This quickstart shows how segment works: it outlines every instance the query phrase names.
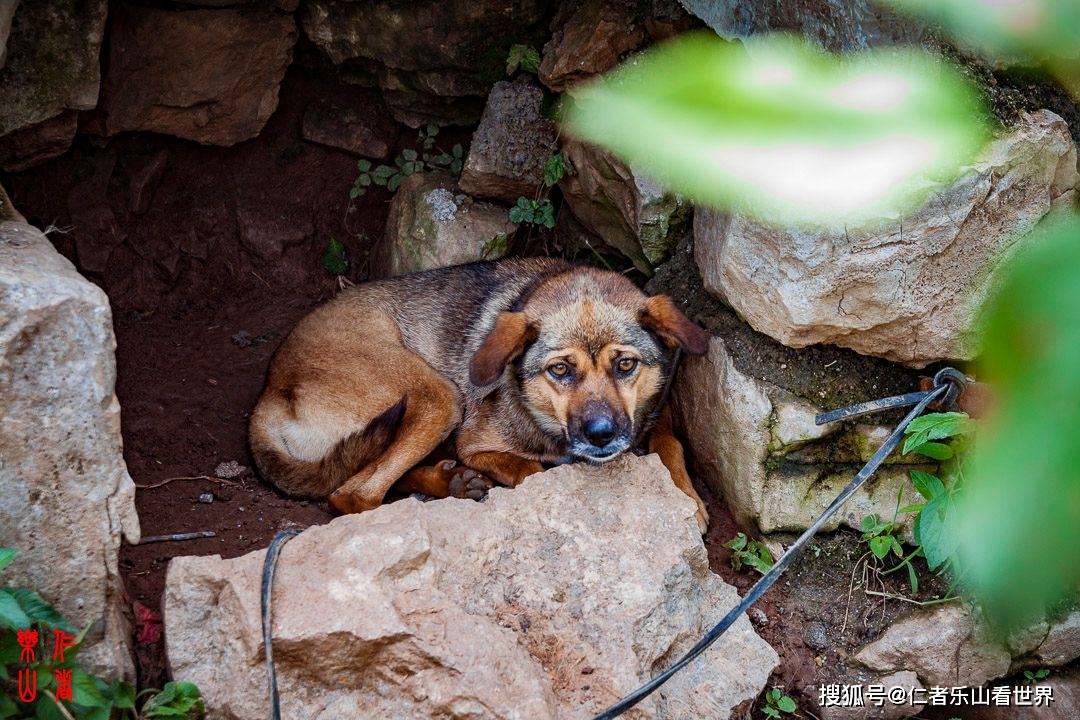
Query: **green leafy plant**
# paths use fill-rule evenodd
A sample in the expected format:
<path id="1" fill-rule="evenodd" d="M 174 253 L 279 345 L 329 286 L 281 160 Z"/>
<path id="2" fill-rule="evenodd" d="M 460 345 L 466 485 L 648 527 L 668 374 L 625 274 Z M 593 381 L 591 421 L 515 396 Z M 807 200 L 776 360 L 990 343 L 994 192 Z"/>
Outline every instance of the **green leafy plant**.
<path id="1" fill-rule="evenodd" d="M 154 695 L 143 705 L 140 720 L 163 720 L 167 718 L 175 720 L 197 720 L 203 716 L 205 711 L 199 688 L 190 682 L 168 682 L 162 690 Z"/>
<path id="2" fill-rule="evenodd" d="M 107 682 L 82 670 L 76 663 L 90 625 L 77 633 L 58 611 L 31 589 L 6 586 L 0 589 L 0 720 L 70 720 L 127 720 L 153 718 L 171 718 L 179 720 L 198 720 L 204 711 L 198 688 L 190 683 L 181 683 L 183 690 L 172 690 L 175 698 L 165 693 L 173 683 L 147 701 L 141 714 L 136 713 L 136 695 L 133 686 L 121 680 Z M 25 703 L 19 699 L 17 680 L 20 669 L 36 673 L 37 693 L 33 702 Z M 49 643 L 55 631 L 67 633 L 70 641 L 60 658 L 54 659 L 54 649 Z M 71 701 L 57 699 L 58 691 L 66 673 L 70 675 Z M 0 547 L 0 572 L 16 557 L 16 550 Z M 29 643 L 34 649 L 34 661 L 22 662 L 23 643 Z"/>
<path id="3" fill-rule="evenodd" d="M 519 197 L 515 205 L 510 208 L 508 215 L 510 221 L 516 223 L 523 223 L 553 228 L 555 224 L 554 208 L 549 199 L 535 200 L 523 197 Z"/>
<path id="4" fill-rule="evenodd" d="M 1045 668 L 1040 668 L 1036 670 L 1025 670 L 1024 675 L 1025 679 L 1028 684 L 1036 684 L 1037 682 L 1046 678 L 1050 675 L 1050 670 Z"/>
<path id="5" fill-rule="evenodd" d="M 335 238 L 331 236 L 320 259 L 320 263 L 323 268 L 332 275 L 337 276 L 342 276 L 348 271 L 348 258 L 343 244 Z"/>
<path id="6" fill-rule="evenodd" d="M 797 708 L 796 702 L 779 687 L 774 687 L 765 694 L 766 705 L 761 709 L 764 716 L 771 719 L 780 718 L 782 714 L 792 714 L 796 712 Z"/>
<path id="7" fill-rule="evenodd" d="M 514 75 L 519 69 L 534 74 L 538 73 L 540 62 L 540 56 L 538 52 L 535 48 L 521 44 L 516 44 L 510 47 L 507 59 L 506 70 L 508 76 Z"/>
<path id="8" fill-rule="evenodd" d="M 448 153 L 440 150 L 434 144 L 439 129 L 433 124 L 420 129 L 418 139 L 424 151 L 421 157 L 415 149 L 406 148 L 395 158 L 394 165 L 381 164 L 374 167 L 369 160 L 362 159 L 357 162 L 359 173 L 349 192 L 350 199 L 356 199 L 364 195 L 370 186 L 375 185 L 386 187 L 391 192 L 395 192 L 403 180 L 411 175 L 422 171 L 447 170 L 456 175 L 461 173 L 464 160 L 464 150 L 462 144 L 455 144 Z"/>
<path id="9" fill-rule="evenodd" d="M 863 518 L 860 527 L 862 534 L 862 540 L 867 543 L 871 552 L 880 560 L 886 558 L 891 551 L 896 557 L 903 559 L 904 553 L 901 544 L 895 534 L 900 528 L 895 522 L 884 522 L 874 513 Z"/>
<path id="10" fill-rule="evenodd" d="M 740 532 L 724 545 L 732 550 L 731 567 L 736 571 L 740 571 L 744 566 L 752 568 L 763 574 L 772 568 L 775 561 L 771 552 L 761 541 L 749 539 L 746 534 Z"/>
<path id="11" fill-rule="evenodd" d="M 544 170 L 544 183 L 547 187 L 551 187 L 555 185 L 565 176 L 568 166 L 568 162 L 563 154 L 560 152 L 554 154 L 547 160 Z"/>

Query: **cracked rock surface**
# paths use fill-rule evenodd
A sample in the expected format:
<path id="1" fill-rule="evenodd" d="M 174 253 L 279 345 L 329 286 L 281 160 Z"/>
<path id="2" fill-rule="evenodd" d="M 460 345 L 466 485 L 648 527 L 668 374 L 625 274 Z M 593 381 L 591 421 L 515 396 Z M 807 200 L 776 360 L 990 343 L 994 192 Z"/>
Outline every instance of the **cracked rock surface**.
<path id="1" fill-rule="evenodd" d="M 655 454 L 642 458 L 626 456 L 604 466 L 565 465 L 531 477 L 514 490 L 494 489 L 484 503 L 453 499 L 422 503 L 409 499 L 308 529 L 284 547 L 276 573 L 273 622 L 283 718 L 389 717 L 580 718 L 595 714 L 675 659 L 739 600 L 736 591 L 710 572 L 690 500 L 675 488 Z M 268 714 L 260 636 L 259 586 L 264 551 L 229 560 L 212 557 L 179 557 L 170 564 L 164 605 L 168 656 L 175 679 L 195 681 L 203 691 L 211 718 L 262 719 Z M 713 648 L 678 674 L 660 692 L 626 715 L 631 718 L 726 718 L 761 691 L 779 659 L 743 616 Z"/>
<path id="2" fill-rule="evenodd" d="M 1070 205 L 1078 179 L 1076 149 L 1064 120 L 1048 110 L 1025 114 L 1020 123 L 994 142 L 953 184 L 937 186 L 920 208 L 881 226 L 849 231 L 843 227 L 817 231 L 772 228 L 750 218 L 702 209 L 695 215 L 695 251 L 706 289 L 725 300 L 753 328 L 793 348 L 826 342 L 917 367 L 941 360 L 970 360 L 976 356 L 977 310 L 994 287 L 1004 261 L 1023 246 L 1030 230 L 1053 209 Z"/>

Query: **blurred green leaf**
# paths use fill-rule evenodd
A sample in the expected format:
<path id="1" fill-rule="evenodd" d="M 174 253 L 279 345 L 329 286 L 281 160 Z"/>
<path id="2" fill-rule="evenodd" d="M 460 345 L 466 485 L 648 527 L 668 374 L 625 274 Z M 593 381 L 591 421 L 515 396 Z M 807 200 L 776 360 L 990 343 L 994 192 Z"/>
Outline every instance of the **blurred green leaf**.
<path id="1" fill-rule="evenodd" d="M 50 604 L 43 599 L 37 592 L 26 588 L 10 588 L 6 591 L 12 595 L 26 614 L 32 621 L 43 623 L 50 627 L 59 628 L 71 632 L 75 632 L 75 628 Z"/>
<path id="2" fill-rule="evenodd" d="M 765 36 L 734 45 L 707 34 L 689 34 L 650 50 L 591 86 L 580 88 L 565 121 L 570 132 L 605 147 L 670 187 L 700 202 L 723 207 L 734 205 L 774 223 L 855 223 L 905 208 L 928 192 L 927 177 L 947 181 L 982 145 L 986 137 L 985 114 L 977 95 L 956 69 L 925 52 L 907 48 L 869 51 L 839 58 L 787 36 Z"/>
<path id="3" fill-rule="evenodd" d="M 962 552 L 972 588 L 990 618 L 1009 629 L 1040 615 L 1050 605 L 1077 594 L 1080 579 L 1080 402 L 1080 220 L 1076 214 L 1042 223 L 1010 266 L 1005 282 L 988 308 L 981 376 L 996 388 L 998 409 L 976 441 L 960 513 Z"/>
<path id="4" fill-rule="evenodd" d="M 955 35 L 963 42 L 979 50 L 994 60 L 1044 60 L 1047 56 L 1076 57 L 1080 44 L 1080 4 L 1074 0 L 887 0 L 898 9 L 927 17 Z"/>
<path id="5" fill-rule="evenodd" d="M 13 629 L 22 629 L 30 626 L 31 621 L 20 605 L 17 600 L 9 591 L 0 589 L 0 625 Z"/>

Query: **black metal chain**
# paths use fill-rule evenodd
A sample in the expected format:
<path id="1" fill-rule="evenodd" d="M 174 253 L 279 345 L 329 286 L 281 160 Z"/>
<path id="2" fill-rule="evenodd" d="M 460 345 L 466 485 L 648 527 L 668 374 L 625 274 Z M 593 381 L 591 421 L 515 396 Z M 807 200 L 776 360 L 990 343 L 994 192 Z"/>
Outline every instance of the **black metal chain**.
<path id="1" fill-rule="evenodd" d="M 914 406 L 892 433 L 835 499 L 755 584 L 744 598 L 675 663 L 597 716 L 592 720 L 610 720 L 623 714 L 647 697 L 719 639 L 728 628 L 758 599 L 770 588 L 822 527 L 855 491 L 859 489 L 901 442 L 905 428 L 932 403 L 940 399 L 951 403 L 959 394 L 966 379 L 963 373 L 947 367 L 935 375 L 933 388 L 929 391 L 910 393 L 861 404 L 819 415 L 814 419 L 818 425 L 898 407 Z"/>

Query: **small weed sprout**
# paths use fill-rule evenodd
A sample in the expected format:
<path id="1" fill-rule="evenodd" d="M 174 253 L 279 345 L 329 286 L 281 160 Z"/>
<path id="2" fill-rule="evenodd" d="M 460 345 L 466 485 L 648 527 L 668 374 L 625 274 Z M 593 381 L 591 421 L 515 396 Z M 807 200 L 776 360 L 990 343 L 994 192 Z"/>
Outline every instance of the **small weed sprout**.
<path id="1" fill-rule="evenodd" d="M 895 522 L 884 522 L 874 513 L 863 518 L 860 526 L 863 541 L 867 542 L 872 553 L 880 560 L 886 558 L 891 551 L 898 558 L 902 559 L 904 554 L 901 544 L 894 534 L 899 528 Z"/>
<path id="2" fill-rule="evenodd" d="M 774 687 L 765 694 L 765 699 L 766 703 L 762 710 L 763 715 L 768 718 L 773 719 L 779 718 L 784 714 L 792 714 L 796 712 L 797 708 L 796 702 L 779 687 Z"/>
<path id="3" fill-rule="evenodd" d="M 547 160 L 544 170 L 544 186 L 551 187 L 555 185 L 566 175 L 568 167 L 568 162 L 563 154 L 560 152 L 554 154 Z"/>
<path id="4" fill-rule="evenodd" d="M 509 210 L 508 217 L 511 222 L 542 226 L 548 228 L 553 228 L 555 224 L 554 208 L 549 199 L 535 200 L 523 197 L 519 197 L 516 204 Z"/>
<path id="5" fill-rule="evenodd" d="M 1025 670 L 1024 675 L 1025 681 L 1029 684 L 1036 684 L 1050 675 L 1050 670 L 1045 668 L 1040 668 L 1036 670 Z"/>
<path id="6" fill-rule="evenodd" d="M 519 69 L 526 72 L 537 74 L 539 69 L 540 61 L 540 56 L 538 52 L 535 48 L 521 44 L 516 44 L 510 47 L 507 59 L 506 70 L 508 76 L 513 76 Z"/>
<path id="7" fill-rule="evenodd" d="M 331 236 L 320 259 L 320 263 L 323 268 L 332 275 L 337 276 L 343 276 L 347 272 L 349 263 L 345 248 L 343 244 L 335 238 Z"/>
<path id="8" fill-rule="evenodd" d="M 732 550 L 731 566 L 734 571 L 741 571 L 744 566 L 751 567 L 763 575 L 772 567 L 775 561 L 770 551 L 761 541 L 749 539 L 746 534 L 740 532 L 731 540 L 724 545 Z"/>

